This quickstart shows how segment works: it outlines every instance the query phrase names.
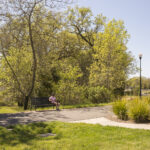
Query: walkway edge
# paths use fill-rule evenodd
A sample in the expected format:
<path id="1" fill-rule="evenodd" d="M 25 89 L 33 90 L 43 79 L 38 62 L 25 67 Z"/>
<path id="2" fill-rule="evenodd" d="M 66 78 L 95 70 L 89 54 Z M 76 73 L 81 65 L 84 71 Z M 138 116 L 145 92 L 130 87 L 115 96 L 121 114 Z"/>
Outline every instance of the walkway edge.
<path id="1" fill-rule="evenodd" d="M 123 123 L 113 121 L 108 119 L 104 117 L 99 117 L 101 118 L 90 119 L 86 120 L 72 121 L 72 123 L 82 123 L 95 124 L 99 124 L 105 126 L 110 126 L 121 127 L 135 129 L 141 129 L 150 130 L 150 125 L 144 124 L 137 124 Z"/>

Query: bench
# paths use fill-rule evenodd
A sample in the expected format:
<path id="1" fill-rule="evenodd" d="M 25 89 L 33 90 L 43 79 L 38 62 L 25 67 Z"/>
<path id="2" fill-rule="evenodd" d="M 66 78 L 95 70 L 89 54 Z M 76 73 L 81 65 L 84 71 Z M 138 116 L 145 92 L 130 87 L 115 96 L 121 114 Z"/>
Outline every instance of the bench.
<path id="1" fill-rule="evenodd" d="M 55 105 L 56 104 L 54 104 L 49 101 L 49 97 L 33 97 L 35 98 L 31 98 L 31 109 L 34 108 L 35 108 L 35 111 L 37 107 L 48 107 L 53 106 L 53 110 Z"/>

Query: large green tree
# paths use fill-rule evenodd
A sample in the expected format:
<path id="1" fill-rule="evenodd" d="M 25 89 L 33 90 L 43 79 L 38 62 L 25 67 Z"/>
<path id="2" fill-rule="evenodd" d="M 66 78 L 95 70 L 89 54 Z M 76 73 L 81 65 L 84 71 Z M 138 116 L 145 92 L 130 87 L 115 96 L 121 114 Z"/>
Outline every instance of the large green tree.
<path id="1" fill-rule="evenodd" d="M 15 10 L 20 10 L 15 14 L 9 14 L 5 13 L 5 21 L 0 27 L 0 33 L 1 51 L 3 55 L 2 59 L 0 60 L 1 64 L 0 79 L 1 87 L 5 87 L 3 93 L 7 97 L 19 98 L 18 101 L 23 103 L 25 109 L 27 109 L 29 98 L 32 96 L 48 96 L 55 91 L 61 102 L 67 104 L 82 103 L 86 101 L 91 93 L 97 93 L 95 102 L 101 102 L 104 100 L 97 100 L 98 98 L 102 98 L 105 92 L 105 101 L 109 97 L 111 92 L 124 91 L 125 83 L 129 73 L 133 69 L 132 65 L 134 60 L 132 56 L 128 51 L 126 46 L 129 36 L 122 21 L 110 20 L 112 21 L 107 21 L 106 17 L 100 14 L 94 17 L 90 9 L 88 8 L 81 8 L 77 7 L 68 9 L 67 13 L 54 12 L 45 6 L 42 0 L 36 1 L 25 1 L 15 0 L 9 5 L 13 8 L 14 4 L 21 4 L 14 8 Z M 24 6 L 22 11 L 20 6 Z M 29 2 L 29 11 L 27 8 Z"/>
<path id="2" fill-rule="evenodd" d="M 80 66 L 84 76 L 83 80 L 91 86 L 103 86 L 108 89 L 115 92 L 116 91 L 121 90 L 123 91 L 125 87 L 125 83 L 129 73 L 134 68 L 132 63 L 134 59 L 131 54 L 127 49 L 126 45 L 128 41 L 129 36 L 126 30 L 122 21 L 117 21 L 114 19 L 110 21 L 107 21 L 107 18 L 101 14 L 94 17 L 90 9 L 88 8 L 82 8 L 76 7 L 74 8 L 69 8 L 67 15 L 67 20 L 69 31 L 77 35 L 79 41 L 81 41 L 84 46 L 82 53 L 80 62 L 81 62 Z"/>
<path id="3" fill-rule="evenodd" d="M 123 22 L 121 21 L 111 20 L 113 21 L 109 21 L 105 26 L 104 31 L 98 34 L 96 38 L 96 42 L 94 49 L 95 49 L 95 53 L 93 54 L 94 62 L 91 66 L 90 73 L 90 84 L 94 86 L 99 86 L 97 85 L 103 86 L 113 91 L 118 89 L 124 89 L 125 87 L 125 83 L 129 73 L 133 59 L 133 58 L 127 50 L 126 46 L 129 36 L 126 31 L 124 27 Z"/>
<path id="4" fill-rule="evenodd" d="M 28 105 L 29 98 L 31 97 L 32 92 L 33 92 L 36 80 L 37 62 L 37 52 L 38 50 L 35 43 L 38 36 L 38 32 L 39 31 L 35 30 L 35 26 L 37 27 L 36 29 L 38 29 L 41 18 L 40 13 L 41 15 L 41 10 L 46 7 L 50 7 L 47 9 L 45 9 L 45 11 L 49 10 L 50 12 L 49 8 L 51 8 L 55 7 L 59 3 L 67 3 L 67 1 L 59 0 L 61 1 L 53 0 L 8 0 L 4 1 L 0 1 L 1 13 L 0 11 L 1 19 L 3 22 L 2 28 L 6 26 L 11 30 L 11 34 L 13 38 L 11 39 L 5 38 L 5 43 L 7 43 L 9 43 L 9 46 L 14 45 L 14 40 L 13 39 L 16 38 L 16 42 L 18 42 L 18 44 L 22 46 L 22 43 L 25 43 L 30 46 L 32 53 L 32 77 L 29 85 L 28 86 L 28 92 L 26 93 L 21 86 L 22 79 L 21 81 L 19 75 L 18 77 L 13 67 L 7 58 L 6 50 L 7 52 L 9 47 L 5 44 L 6 45 L 5 47 L 3 43 L 4 41 L 2 36 L 1 39 L 1 49 L 2 54 L 6 61 L 13 75 L 14 80 L 15 80 L 18 87 L 19 88 L 17 88 L 24 98 L 24 109 L 27 109 Z M 19 29 L 17 25 L 16 28 L 11 28 L 11 24 L 15 19 L 18 25 L 19 21 L 19 23 L 23 25 Z M 1 30 L 1 31 L 4 35 L 7 30 L 2 30 Z M 23 42 L 24 38 L 25 36 L 25 42 Z M 44 18 L 47 16 L 43 16 Z M 15 32 L 15 34 L 12 33 Z"/>

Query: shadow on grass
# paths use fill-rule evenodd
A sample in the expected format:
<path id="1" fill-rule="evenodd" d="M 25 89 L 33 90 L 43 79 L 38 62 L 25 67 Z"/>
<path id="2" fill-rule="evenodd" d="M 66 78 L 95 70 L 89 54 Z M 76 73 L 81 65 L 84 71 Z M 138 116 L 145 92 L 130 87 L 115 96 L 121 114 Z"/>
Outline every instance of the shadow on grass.
<path id="1" fill-rule="evenodd" d="M 25 144 L 32 144 L 32 140 L 41 138 L 37 135 L 45 133 L 51 133 L 52 131 L 51 127 L 48 124 L 44 123 L 33 123 L 31 124 L 26 125 L 22 125 L 10 126 L 8 127 L 9 129 L 2 127 L 0 127 L 0 145 L 4 145 L 3 144 L 15 146 L 15 145 L 24 143 Z"/>

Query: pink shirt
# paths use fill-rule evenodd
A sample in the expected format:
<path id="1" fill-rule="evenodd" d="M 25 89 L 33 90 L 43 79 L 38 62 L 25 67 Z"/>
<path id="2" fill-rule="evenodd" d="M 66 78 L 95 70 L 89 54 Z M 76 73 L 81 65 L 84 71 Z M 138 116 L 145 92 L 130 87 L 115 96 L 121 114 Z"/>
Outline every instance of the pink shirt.
<path id="1" fill-rule="evenodd" d="M 56 101 L 56 97 L 55 96 L 51 96 L 50 98 L 49 96 L 49 101 L 51 101 L 53 103 L 57 102 Z"/>

